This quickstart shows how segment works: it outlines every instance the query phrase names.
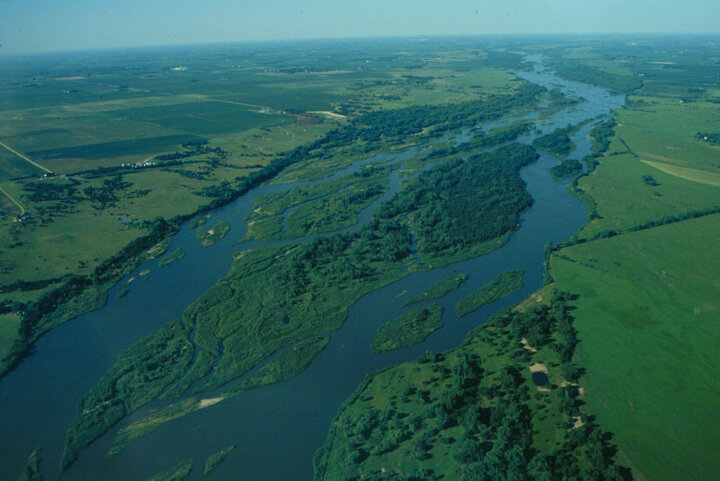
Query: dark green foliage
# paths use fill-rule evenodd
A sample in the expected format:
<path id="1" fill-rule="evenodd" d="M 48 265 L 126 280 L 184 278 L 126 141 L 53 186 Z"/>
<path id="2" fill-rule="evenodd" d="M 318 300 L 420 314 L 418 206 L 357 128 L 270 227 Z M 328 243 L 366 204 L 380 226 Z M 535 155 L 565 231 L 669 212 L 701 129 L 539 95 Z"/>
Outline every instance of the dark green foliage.
<path id="1" fill-rule="evenodd" d="M 643 83 L 642 78 L 632 75 L 617 75 L 590 66 L 580 61 L 573 61 L 566 58 L 553 60 L 552 64 L 558 75 L 575 81 L 597 85 L 611 89 L 621 93 L 629 93 L 642 87 Z"/>
<path id="2" fill-rule="evenodd" d="M 550 133 L 537 138 L 532 143 L 533 146 L 539 149 L 545 150 L 559 158 L 567 157 L 575 148 L 575 146 L 568 135 L 573 132 L 574 128 L 573 126 L 568 126 L 564 128 L 559 128 Z"/>
<path id="3" fill-rule="evenodd" d="M 594 141 L 592 147 L 593 154 L 597 155 L 605 152 L 609 146 L 614 133 L 615 119 L 611 118 L 593 127 L 591 131 L 591 135 Z"/>
<path id="4" fill-rule="evenodd" d="M 60 465 L 63 470 L 75 461 L 81 450 L 96 439 L 126 415 L 155 398 L 166 388 L 183 375 L 193 359 L 193 347 L 187 338 L 190 330 L 176 321 L 130 347 L 100 380 L 96 386 L 81 400 L 77 415 L 68 429 L 65 442 L 65 448 Z"/>
<path id="5" fill-rule="evenodd" d="M 124 274 L 127 270 L 135 265 L 135 260 L 152 247 L 165 238 L 173 234 L 178 230 L 178 223 L 170 223 L 162 218 L 157 218 L 152 221 L 147 223 L 146 228 L 150 231 L 146 235 L 136 239 L 129 243 L 122 251 L 103 262 L 94 270 L 94 278 L 95 284 L 101 284 L 110 281 Z"/>
<path id="6" fill-rule="evenodd" d="M 353 121 L 352 127 L 347 127 L 345 135 L 351 135 L 365 141 L 377 141 L 384 137 L 405 136 L 421 133 L 425 129 L 432 126 L 438 131 L 446 131 L 466 127 L 471 127 L 483 122 L 500 118 L 515 109 L 534 101 L 545 89 L 533 84 L 526 84 L 516 94 L 503 96 L 491 95 L 487 99 L 467 102 L 458 104 L 414 106 L 400 109 L 375 111 L 364 115 Z"/>
<path id="7" fill-rule="evenodd" d="M 578 174 L 583 170 L 582 164 L 578 160 L 574 159 L 565 159 L 555 166 L 551 168 L 551 172 L 552 176 L 556 179 L 560 179 Z"/>
<path id="8" fill-rule="evenodd" d="M 720 133 L 698 132 L 695 136 L 697 140 L 703 141 L 715 145 L 720 145 Z"/>
<path id="9" fill-rule="evenodd" d="M 419 344 L 433 332 L 442 327 L 442 306 L 435 304 L 428 306 L 410 310 L 397 318 L 387 322 L 378 328 L 372 347 L 373 353 L 389 351 Z"/>
<path id="10" fill-rule="evenodd" d="M 315 455 L 315 481 L 338 479 L 414 479 L 397 477 L 396 471 L 419 472 L 432 465 L 437 475 L 419 479 L 510 480 L 631 480 L 628 470 L 618 467 L 614 458 L 615 450 L 608 442 L 609 436 L 579 411 L 578 386 L 552 387 L 557 393 L 543 393 L 542 402 L 534 403 L 528 394 L 534 387 L 526 374 L 530 354 L 522 347 L 508 357 L 497 344 L 520 345 L 523 338 L 530 340 L 539 349 L 568 341 L 572 352 L 575 341 L 567 294 L 554 295 L 550 305 L 536 307 L 523 313 L 510 311 L 495 318 L 471 334 L 462 347 L 429 360 L 394 367 L 376 374 L 366 380 L 341 409 L 325 444 Z M 543 420 L 550 413 L 557 419 L 551 435 L 556 437 L 556 442 L 548 444 L 536 441 L 549 434 L 537 431 Z M 579 416 L 582 421 L 580 425 L 567 422 Z M 393 400 L 389 407 L 380 400 L 388 397 Z M 570 361 L 563 361 L 560 367 L 571 366 Z"/>
<path id="11" fill-rule="evenodd" d="M 648 175 L 643 175 L 642 177 L 643 181 L 646 185 L 653 186 L 657 186 L 661 185 L 660 183 L 655 180 L 652 176 Z"/>
<path id="12" fill-rule="evenodd" d="M 522 283 L 523 271 L 515 270 L 504 272 L 488 283 L 482 286 L 467 296 L 458 303 L 455 310 L 457 316 L 462 317 L 471 313 L 483 306 L 491 303 L 522 287 Z"/>
<path id="13" fill-rule="evenodd" d="M 519 169 L 535 160 L 538 156 L 531 147 L 519 144 L 513 144 L 493 151 L 476 155 L 464 162 L 456 159 L 424 172 L 413 182 L 391 200 L 378 209 L 378 218 L 393 218 L 403 215 L 409 215 L 416 230 L 419 252 L 433 256 L 451 255 L 483 242 L 499 237 L 516 228 L 519 214 L 533 203 L 519 175 Z"/>

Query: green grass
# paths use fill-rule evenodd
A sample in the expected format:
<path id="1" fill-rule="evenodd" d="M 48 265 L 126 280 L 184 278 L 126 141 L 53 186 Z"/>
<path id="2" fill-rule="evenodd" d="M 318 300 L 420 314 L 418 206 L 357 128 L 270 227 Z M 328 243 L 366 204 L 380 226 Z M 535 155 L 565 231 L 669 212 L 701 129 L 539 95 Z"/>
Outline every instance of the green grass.
<path id="1" fill-rule="evenodd" d="M 233 451 L 236 447 L 235 445 L 231 445 L 220 451 L 209 456 L 206 461 L 204 470 L 203 475 L 207 475 L 223 462 L 229 453 Z"/>
<path id="2" fill-rule="evenodd" d="M 327 337 L 318 337 L 301 342 L 281 353 L 275 358 L 270 361 L 239 386 L 237 391 L 249 390 L 259 387 L 284 381 L 296 376 L 305 371 L 315 357 L 321 353 L 331 339 Z"/>
<path id="3" fill-rule="evenodd" d="M 144 481 L 183 481 L 190 474 L 194 460 L 193 458 L 179 463 L 175 466 L 150 477 Z"/>
<path id="4" fill-rule="evenodd" d="M 3 181 L 17 177 L 21 177 L 33 175 L 37 176 L 46 173 L 38 168 L 11 152 L 0 146 L 0 177 Z"/>
<path id="5" fill-rule="evenodd" d="M 20 316 L 15 313 L 7 313 L 5 314 L 0 314 L 0 359 L 4 359 L 10 351 L 18 335 L 18 330 L 20 326 L 21 320 Z"/>
<path id="6" fill-rule="evenodd" d="M 491 303 L 522 287 L 522 283 L 523 271 L 514 270 L 504 272 L 488 283 L 482 286 L 458 302 L 455 308 L 455 312 L 458 317 L 463 317 L 473 312 L 483 306 Z"/>
<path id="7" fill-rule="evenodd" d="M 467 277 L 464 273 L 459 275 L 450 277 L 440 281 L 435 284 L 422 293 L 406 301 L 405 306 L 430 300 L 434 300 L 443 298 L 449 293 L 460 287 L 465 281 Z"/>
<path id="8" fill-rule="evenodd" d="M 176 249 L 176 250 L 160 259 L 159 264 L 158 262 L 159 267 L 163 267 L 169 264 L 179 260 L 184 257 L 184 253 L 181 248 Z"/>
<path id="9" fill-rule="evenodd" d="M 720 422 L 714 414 L 720 410 L 720 396 L 716 388 L 717 373 L 720 369 L 717 347 L 720 342 L 720 326 L 717 322 L 720 311 L 719 293 L 720 252 L 714 239 L 720 238 L 720 215 L 712 215 L 563 249 L 552 257 L 552 272 L 558 288 L 579 294 L 576 313 L 579 336 L 578 361 L 588 369 L 581 382 L 586 386 L 588 410 L 596 414 L 600 423 L 615 432 L 618 445 L 644 480 L 713 479 L 720 468 L 714 449 L 720 441 Z"/>
<path id="10" fill-rule="evenodd" d="M 378 328 L 372 344 L 372 353 L 378 353 L 400 349 L 418 344 L 425 340 L 429 335 L 443 326 L 442 319 L 442 306 L 434 304 L 429 306 L 417 308 L 409 311 L 394 319 L 387 322 Z"/>
<path id="11" fill-rule="evenodd" d="M 591 220 L 586 228 L 580 233 L 580 237 L 590 237 L 599 232 L 610 230 L 623 230 L 665 217 L 703 209 L 720 205 L 717 194 L 718 187 L 686 180 L 666 173 L 647 165 L 631 154 L 603 156 L 592 175 L 582 178 L 578 184 L 581 189 L 592 198 L 595 203 L 598 217 Z M 657 186 L 646 185 L 642 177 L 646 175 L 652 176 L 661 185 Z M 614 147 L 616 141 L 612 142 L 610 149 Z"/>

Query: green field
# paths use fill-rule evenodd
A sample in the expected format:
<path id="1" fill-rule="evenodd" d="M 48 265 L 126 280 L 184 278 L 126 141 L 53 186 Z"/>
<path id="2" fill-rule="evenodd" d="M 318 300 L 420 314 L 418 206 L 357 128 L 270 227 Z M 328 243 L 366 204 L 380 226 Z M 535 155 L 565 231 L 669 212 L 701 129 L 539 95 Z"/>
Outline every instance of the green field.
<path id="1" fill-rule="evenodd" d="M 713 451 L 720 441 L 720 396 L 715 383 L 718 370 L 717 342 L 720 335 L 718 291 L 720 216 L 714 213 L 720 205 L 718 150 L 709 142 L 703 142 L 698 133 L 718 130 L 718 109 L 711 86 L 717 79 L 718 67 L 702 61 L 712 51 L 695 47 L 687 50 L 688 56 L 677 55 L 681 46 L 657 41 L 623 63 L 626 70 L 645 76 L 642 87 L 627 99 L 626 107 L 616 112 L 615 133 L 594 171 L 577 183 L 594 212 L 580 239 L 596 239 L 553 252 L 550 272 L 557 288 L 577 294 L 575 315 L 579 341 L 576 360 L 587 369 L 580 381 L 586 390 L 587 411 L 596 414 L 599 423 L 613 432 L 622 457 L 632 468 L 637 480 L 715 479 L 720 466 Z M 624 46 L 598 47 L 584 54 L 586 59 L 625 55 Z"/>
<path id="2" fill-rule="evenodd" d="M 558 288 L 579 294 L 576 326 L 579 332 L 578 362 L 588 369 L 583 381 L 587 391 L 588 410 L 597 414 L 599 422 L 615 433 L 617 441 L 642 479 L 665 480 L 690 479 L 712 479 L 720 469 L 715 452 L 720 433 L 720 395 L 715 382 L 720 365 L 716 350 L 720 339 L 720 300 L 719 293 L 720 252 L 712 239 L 720 239 L 720 215 L 713 215 L 563 249 L 553 257 L 552 271 Z"/>

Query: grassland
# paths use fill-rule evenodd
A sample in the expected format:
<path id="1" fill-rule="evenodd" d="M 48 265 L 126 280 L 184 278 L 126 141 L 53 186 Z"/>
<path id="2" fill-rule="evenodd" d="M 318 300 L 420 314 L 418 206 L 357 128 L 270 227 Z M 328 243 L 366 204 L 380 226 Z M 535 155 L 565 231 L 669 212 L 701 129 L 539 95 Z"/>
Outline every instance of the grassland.
<path id="1" fill-rule="evenodd" d="M 378 353 L 400 349 L 421 343 L 431 334 L 442 327 L 442 306 L 436 304 L 410 310 L 398 317 L 387 322 L 378 328 L 372 346 L 373 353 Z"/>
<path id="2" fill-rule="evenodd" d="M 442 280 L 432 286 L 422 293 L 406 301 L 405 306 L 417 303 L 432 300 L 440 299 L 444 297 L 449 293 L 460 287 L 465 281 L 467 277 L 464 273 L 459 275 L 450 277 Z"/>
<path id="3" fill-rule="evenodd" d="M 575 341 L 570 312 L 558 297 L 552 304 L 537 306 L 521 314 L 504 314 L 473 332 L 462 347 L 446 353 L 399 365 L 369 376 L 343 406 L 333 423 L 324 446 L 317 452 L 314 463 L 316 480 L 353 479 L 383 480 L 448 479 L 488 479 L 499 480 L 522 479 L 622 479 L 622 471 L 613 458 L 613 452 L 600 428 L 578 410 L 582 400 L 581 388 L 567 378 L 578 368 L 570 362 Z M 537 387 L 532 381 L 532 372 L 540 369 L 546 371 L 550 381 L 547 387 Z"/>
<path id="4" fill-rule="evenodd" d="M 458 302 L 455 308 L 455 312 L 458 317 L 463 317 L 473 312 L 483 306 L 491 303 L 522 287 L 522 283 L 523 271 L 512 270 L 504 272 L 488 283 L 482 286 Z"/>
<path id="5" fill-rule="evenodd" d="M 715 354 L 720 337 L 720 327 L 716 321 L 720 312 L 718 273 L 720 265 L 709 240 L 720 236 L 720 214 L 658 227 L 563 249 L 552 258 L 552 270 L 557 286 L 577 293 L 577 326 L 582 342 L 578 350 L 578 361 L 588 369 L 584 380 L 589 411 L 597 414 L 600 423 L 616 433 L 618 443 L 643 478 L 662 480 L 680 479 L 690 476 L 695 479 L 711 479 L 720 467 L 713 453 L 720 427 L 717 417 L 709 414 L 720 410 L 720 396 L 713 386 L 720 365 Z"/>
<path id="6" fill-rule="evenodd" d="M 576 182 L 594 209 L 589 225 L 577 236 L 583 242 L 556 250 L 550 258 L 551 274 L 557 287 L 579 295 L 573 302 L 579 343 L 575 360 L 587 369 L 580 381 L 586 389 L 587 412 L 596 413 L 598 422 L 615 434 L 621 457 L 631 466 L 637 480 L 714 479 L 720 467 L 712 450 L 719 442 L 720 425 L 714 413 L 720 409 L 720 397 L 712 382 L 719 367 L 717 361 L 719 295 L 717 241 L 718 236 L 720 197 L 716 180 L 720 173 L 716 148 L 697 135 L 717 125 L 717 66 L 702 61 L 713 49 L 689 48 L 687 57 L 678 55 L 678 47 L 657 40 L 628 59 L 623 68 L 645 77 L 643 85 L 628 98 L 625 108 L 616 112 L 615 132 L 594 171 Z M 585 53 L 585 59 L 625 53 L 618 45 Z"/>

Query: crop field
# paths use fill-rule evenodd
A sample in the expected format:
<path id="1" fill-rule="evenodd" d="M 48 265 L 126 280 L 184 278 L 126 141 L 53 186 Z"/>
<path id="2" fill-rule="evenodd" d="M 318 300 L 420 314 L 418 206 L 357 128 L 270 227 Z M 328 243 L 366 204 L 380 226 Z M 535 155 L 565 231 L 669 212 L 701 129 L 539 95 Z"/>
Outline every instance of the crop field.
<path id="1" fill-rule="evenodd" d="M 717 320 L 720 315 L 720 281 L 717 275 L 720 270 L 720 243 L 707 241 L 720 239 L 720 215 L 716 214 L 563 249 L 552 260 L 552 271 L 558 288 L 578 294 L 576 326 L 579 332 L 578 360 L 588 370 L 584 380 L 589 411 L 597 413 L 600 423 L 616 433 L 618 443 L 644 478 L 653 480 L 712 479 L 720 468 L 715 451 L 720 439 L 720 397 L 716 381 L 720 363 L 717 353 L 720 331 Z"/>

